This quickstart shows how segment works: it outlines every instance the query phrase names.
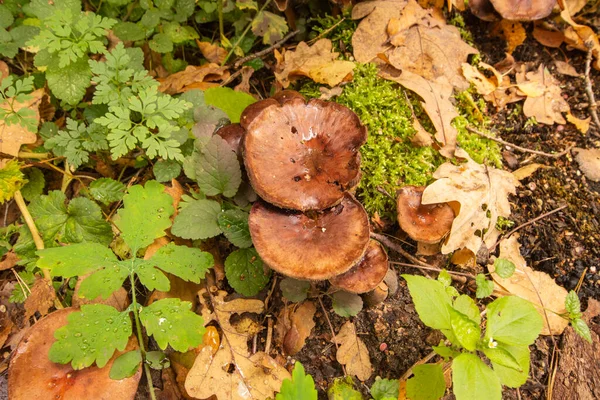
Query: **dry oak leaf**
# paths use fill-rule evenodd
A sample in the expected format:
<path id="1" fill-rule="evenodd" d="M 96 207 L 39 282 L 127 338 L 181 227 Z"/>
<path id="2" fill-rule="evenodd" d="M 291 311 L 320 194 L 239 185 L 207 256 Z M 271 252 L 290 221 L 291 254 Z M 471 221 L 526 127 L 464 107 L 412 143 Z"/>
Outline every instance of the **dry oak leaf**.
<path id="1" fill-rule="evenodd" d="M 352 10 L 352 19 L 363 19 L 359 24 L 352 37 L 353 54 L 356 61 L 363 63 L 371 62 L 377 59 L 378 55 L 385 52 L 393 47 L 389 43 L 387 29 L 389 21 L 393 18 L 399 18 L 402 10 L 407 4 L 407 0 L 378 0 L 362 2 L 355 5 Z"/>
<path id="2" fill-rule="evenodd" d="M 600 182 L 600 149 L 590 149 L 574 148 L 573 152 L 575 155 L 575 160 L 578 162 L 580 170 L 583 172 L 587 179 L 591 180 L 595 182 Z"/>
<path id="3" fill-rule="evenodd" d="M 567 123 L 561 113 L 570 111 L 569 105 L 562 96 L 558 82 L 542 64 L 538 69 L 533 71 L 527 72 L 522 71 L 516 74 L 517 86 L 527 97 L 523 106 L 523 112 L 526 117 L 534 117 L 538 123 L 551 125 L 555 123 L 563 124 Z"/>
<path id="4" fill-rule="evenodd" d="M 289 372 L 264 352 L 250 353 L 247 343 L 248 339 L 257 333 L 255 324 L 248 318 L 243 318 L 234 326 L 231 321 L 232 316 L 247 313 L 261 314 L 264 310 L 264 304 L 261 300 L 247 299 L 237 299 L 226 301 L 227 292 L 219 291 L 210 295 L 213 312 L 208 311 L 208 305 L 206 301 L 207 290 L 203 289 L 197 293 L 203 304 L 203 314 L 206 324 L 214 320 L 219 324 L 223 334 L 218 351 L 214 354 L 210 345 L 202 348 L 187 376 L 185 383 L 185 389 L 190 396 L 203 399 L 214 395 L 220 400 L 263 400 L 270 397 L 274 397 L 274 393 L 279 390 L 284 379 L 291 379 Z"/>
<path id="5" fill-rule="evenodd" d="M 211 87 L 220 86 L 217 82 L 227 79 L 230 75 L 226 67 L 222 67 L 214 63 L 210 63 L 200 66 L 187 66 L 185 70 L 176 73 L 164 78 L 158 79 L 160 83 L 159 90 L 164 93 L 171 95 L 188 91 L 194 89 L 204 90 Z"/>
<path id="6" fill-rule="evenodd" d="M 569 324 L 568 320 L 556 314 L 566 313 L 565 302 L 568 291 L 556 284 L 553 278 L 541 271 L 535 271 L 529 267 L 520 252 L 520 246 L 518 240 L 519 235 L 516 234 L 499 242 L 500 253 L 499 258 L 508 259 L 514 264 L 516 268 L 512 276 L 505 279 L 496 274 L 493 264 L 487 266 L 496 286 L 495 291 L 503 295 L 507 294 L 519 296 L 533 303 L 544 321 L 544 325 L 541 334 L 546 335 L 560 335 Z"/>
<path id="7" fill-rule="evenodd" d="M 564 32 L 565 38 L 565 42 L 569 45 L 583 51 L 591 51 L 596 61 L 592 64 L 594 68 L 600 70 L 600 41 L 597 34 L 588 26 L 578 24 L 572 20 L 570 10 L 567 8 L 569 4 L 565 4 L 565 8 L 560 15 L 570 26 Z"/>
<path id="8" fill-rule="evenodd" d="M 49 309 L 53 306 L 56 299 L 56 295 L 53 286 L 46 280 L 39 277 L 31 288 L 31 292 L 25 301 L 24 305 L 25 311 L 25 320 L 27 320 L 37 312 L 39 312 L 42 317 L 48 314 Z"/>
<path id="9" fill-rule="evenodd" d="M 356 334 L 355 325 L 348 320 L 341 328 L 337 335 L 333 338 L 333 342 L 339 345 L 336 356 L 337 361 L 344 365 L 348 374 L 356 376 L 360 381 L 366 381 L 372 375 L 372 366 L 370 360 L 368 349 L 364 343 Z"/>
<path id="10" fill-rule="evenodd" d="M 498 82 L 485 76 L 478 68 L 468 63 L 462 63 L 462 70 L 463 74 L 468 81 L 472 84 L 477 92 L 482 95 L 488 95 L 494 92 L 498 87 L 498 83 L 502 83 L 502 81 Z M 483 63 L 480 63 L 480 67 Z"/>
<path id="11" fill-rule="evenodd" d="M 339 84 L 352 74 L 355 64 L 349 61 L 337 60 L 339 53 L 332 51 L 332 42 L 328 39 L 320 39 L 311 46 L 304 42 L 300 42 L 294 51 L 285 51 L 280 55 L 276 50 L 277 68 L 275 75 L 276 79 L 281 83 L 284 88 L 287 88 L 291 82 L 301 77 L 308 77 L 318 83 L 326 84 L 332 87 Z"/>
<path id="12" fill-rule="evenodd" d="M 4 121 L 0 119 L 0 152 L 17 157 L 21 145 L 34 143 L 37 139 L 37 134 L 18 124 L 6 125 Z M 29 108 L 36 112 L 34 118 L 39 122 L 40 117 L 38 109 L 44 95 L 44 89 L 38 89 L 28 95 L 31 98 L 27 101 L 22 103 L 13 102 L 12 105 L 13 110 L 17 111 L 24 108 Z M 10 110 L 11 105 L 5 101 L 0 106 L 3 110 Z"/>
<path id="13" fill-rule="evenodd" d="M 458 112 L 451 101 L 453 91 L 453 87 L 449 83 L 440 81 L 436 82 L 429 81 L 419 75 L 413 73 L 408 71 L 399 72 L 390 68 L 384 68 L 380 70 L 380 76 L 386 79 L 394 81 L 419 95 L 423 100 L 421 104 L 432 122 L 436 131 L 435 138 L 441 146 L 439 153 L 446 157 L 452 157 L 454 153 L 458 133 L 451 123 L 454 118 L 459 116 Z"/>
<path id="14" fill-rule="evenodd" d="M 289 325 L 282 334 L 282 344 L 285 354 L 292 356 L 299 352 L 305 344 L 306 339 L 310 336 L 311 332 L 315 325 L 314 316 L 316 308 L 313 302 L 309 301 L 305 301 L 300 306 L 292 305 L 288 306 L 284 311 L 289 313 L 288 317 Z M 296 309 L 290 313 L 294 307 Z"/>
<path id="15" fill-rule="evenodd" d="M 460 90 L 467 90 L 469 85 L 462 74 L 461 65 L 466 62 L 469 55 L 479 53 L 476 49 L 462 41 L 459 30 L 455 27 L 447 24 L 430 10 L 423 10 L 414 0 L 410 0 L 399 18 L 391 18 L 386 31 L 390 37 L 390 43 L 395 47 L 386 53 L 390 64 L 399 70 L 412 72 L 430 81 L 440 81 L 440 77 L 445 77 L 452 86 Z"/>
<path id="16" fill-rule="evenodd" d="M 499 217 L 509 217 L 510 211 L 509 194 L 515 194 L 518 181 L 511 173 L 474 162 L 463 149 L 457 149 L 455 156 L 466 159 L 466 163 L 455 165 L 449 162 L 442 164 L 433 175 L 436 180 L 423 191 L 422 204 L 431 204 L 447 202 L 460 202 L 460 209 L 454 221 L 449 235 L 442 247 L 442 253 L 447 254 L 457 249 L 466 248 L 476 255 L 483 243 L 489 248 L 494 244 L 500 233 L 496 228 L 496 223 Z"/>
<path id="17" fill-rule="evenodd" d="M 506 41 L 507 45 L 507 53 L 512 54 L 514 50 L 524 42 L 527 36 L 524 28 L 520 22 L 516 21 L 511 21 L 504 19 L 495 24 L 492 30 L 492 35 L 502 37 Z"/>
<path id="18" fill-rule="evenodd" d="M 225 60 L 227 56 L 228 52 L 217 44 L 212 44 L 214 43 L 200 41 L 196 38 L 196 43 L 202 54 L 210 63 L 222 64 Z"/>

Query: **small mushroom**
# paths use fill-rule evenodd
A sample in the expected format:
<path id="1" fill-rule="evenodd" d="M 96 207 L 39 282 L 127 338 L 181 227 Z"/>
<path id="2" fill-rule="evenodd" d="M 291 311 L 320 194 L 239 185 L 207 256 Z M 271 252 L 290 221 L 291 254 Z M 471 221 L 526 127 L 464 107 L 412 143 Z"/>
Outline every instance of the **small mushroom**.
<path id="1" fill-rule="evenodd" d="M 113 380 L 108 376 L 114 361 L 122 352 L 116 352 L 107 365 L 101 368 L 94 366 L 80 370 L 73 370 L 70 364 L 59 364 L 51 362 L 48 357 L 49 350 L 54 341 L 54 332 L 59 328 L 67 324 L 67 318 L 69 314 L 79 310 L 75 308 L 66 308 L 54 312 L 45 317 L 35 324 L 25 335 L 19 344 L 10 362 L 8 385 L 8 397 L 12 400 L 50 399 L 73 400 L 90 399 L 107 400 L 112 399 L 133 400 L 137 391 L 139 381 L 141 377 L 141 368 L 131 377 L 120 380 Z M 133 335 L 124 352 L 132 350 L 137 349 L 138 345 Z"/>
<path id="2" fill-rule="evenodd" d="M 384 279 L 388 270 L 388 257 L 386 252 L 381 244 L 374 240 L 370 240 L 369 244 L 362 258 L 348 271 L 329 280 L 331 284 L 348 292 L 360 294 L 368 292 L 375 289 Z"/>
<path id="3" fill-rule="evenodd" d="M 455 215 L 454 211 L 447 203 L 433 204 L 425 205 L 421 204 L 422 194 L 426 187 L 406 186 L 400 190 L 397 201 L 397 216 L 400 227 L 415 241 L 430 244 L 436 243 L 440 241 L 450 232 Z"/>
<path id="4" fill-rule="evenodd" d="M 258 195 L 266 201 L 279 207 L 302 211 L 325 209 L 339 203 L 347 190 L 352 189 L 358 182 L 360 175 L 360 146 L 365 143 L 368 133 L 355 113 L 340 104 L 313 99 L 306 103 L 300 95 L 293 92 L 283 92 L 278 97 L 265 100 L 251 105 L 243 112 L 241 125 L 246 129 L 243 146 L 244 161 L 250 182 Z"/>
<path id="5" fill-rule="evenodd" d="M 363 255 L 369 243 L 369 228 L 368 215 L 360 203 L 351 194 L 345 194 L 340 204 L 323 211 L 304 213 L 280 209 L 263 202 L 254 203 L 249 218 L 249 228 L 255 248 L 265 263 L 274 270 L 292 278 L 308 280 L 324 280 L 343 273 L 350 269 Z"/>
<path id="6" fill-rule="evenodd" d="M 556 0 L 490 0 L 496 10 L 503 18 L 508 20 L 529 21 L 538 20 L 546 17 L 551 14 L 552 11 L 557 2 Z"/>
<path id="7" fill-rule="evenodd" d="M 235 152 L 239 159 L 241 160 L 241 144 L 245 131 L 239 124 L 235 123 L 220 127 L 215 133 L 225 140 L 231 147 Z"/>

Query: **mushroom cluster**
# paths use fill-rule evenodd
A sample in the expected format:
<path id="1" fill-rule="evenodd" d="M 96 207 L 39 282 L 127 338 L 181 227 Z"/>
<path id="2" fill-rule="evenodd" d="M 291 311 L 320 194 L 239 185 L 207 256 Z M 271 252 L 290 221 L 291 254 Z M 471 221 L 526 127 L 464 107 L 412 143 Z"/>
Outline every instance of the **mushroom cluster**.
<path id="1" fill-rule="evenodd" d="M 290 277 L 307 280 L 319 280 L 332 279 L 333 284 L 351 292 L 362 293 L 374 289 L 383 279 L 387 270 L 387 255 L 381 245 L 369 239 L 370 230 L 368 214 L 351 193 L 360 181 L 360 148 L 367 140 L 367 131 L 353 111 L 339 104 L 315 99 L 307 101 L 297 92 L 285 90 L 268 99 L 249 105 L 242 114 L 240 124 L 244 131 L 241 147 L 244 164 L 249 181 L 261 200 L 254 203 L 249 218 L 249 228 L 255 248 L 265 263 L 272 269 Z M 365 271 L 373 274 L 364 279 Z"/>

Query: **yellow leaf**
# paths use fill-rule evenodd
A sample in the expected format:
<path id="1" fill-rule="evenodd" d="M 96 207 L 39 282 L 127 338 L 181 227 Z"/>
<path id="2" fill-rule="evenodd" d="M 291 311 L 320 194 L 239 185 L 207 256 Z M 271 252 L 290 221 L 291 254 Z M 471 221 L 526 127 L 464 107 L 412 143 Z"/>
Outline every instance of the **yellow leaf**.
<path id="1" fill-rule="evenodd" d="M 590 127 L 591 117 L 589 117 L 585 119 L 580 119 L 576 117 L 569 111 L 568 111 L 566 115 L 566 117 L 567 121 L 571 123 L 582 133 L 587 133 Z"/>

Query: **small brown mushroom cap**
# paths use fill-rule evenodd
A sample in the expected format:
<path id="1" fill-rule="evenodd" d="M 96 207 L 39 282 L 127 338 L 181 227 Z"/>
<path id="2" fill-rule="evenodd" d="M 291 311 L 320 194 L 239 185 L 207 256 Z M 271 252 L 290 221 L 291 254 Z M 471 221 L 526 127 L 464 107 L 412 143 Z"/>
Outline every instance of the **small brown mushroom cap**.
<path id="1" fill-rule="evenodd" d="M 271 104 L 261 110 L 247 126 L 243 145 L 244 161 L 250 182 L 259 196 L 268 202 L 282 208 L 304 211 L 311 210 L 321 210 L 336 204 L 342 199 L 344 192 L 355 186 L 358 182 L 360 175 L 360 146 L 365 143 L 368 133 L 354 112 L 339 104 L 317 100 L 311 100 L 307 103 L 297 96 L 293 96 L 282 104 Z"/>
<path id="2" fill-rule="evenodd" d="M 254 203 L 249 218 L 249 228 L 255 248 L 265 263 L 274 270 L 292 278 L 308 280 L 324 280 L 343 273 L 350 269 L 363 255 L 369 242 L 369 227 L 368 216 L 361 204 L 351 194 L 345 194 L 340 204 L 321 212 L 312 212 L 308 214 L 280 209 L 263 202 Z"/>
<path id="3" fill-rule="evenodd" d="M 67 324 L 67 318 L 70 313 L 78 311 L 78 308 L 66 308 L 54 312 L 37 322 L 25 335 L 19 344 L 10 362 L 8 384 L 9 396 L 11 400 L 53 399 L 70 400 L 92 399 L 103 400 L 120 399 L 124 400 L 134 399 L 141 376 L 141 367 L 132 377 L 119 380 L 113 380 L 109 377 L 109 373 L 115 359 L 121 354 L 139 348 L 133 335 L 123 352 L 117 352 L 102 369 L 94 366 L 80 370 L 73 370 L 70 364 L 59 364 L 51 362 L 48 357 L 49 350 L 54 342 L 54 332 L 59 328 Z"/>
<path id="4" fill-rule="evenodd" d="M 508 20 L 529 21 L 538 20 L 546 17 L 551 14 L 553 9 L 556 4 L 556 0 L 490 0 L 496 10 L 503 18 Z"/>
<path id="5" fill-rule="evenodd" d="M 397 216 L 400 227 L 406 232 L 409 237 L 419 242 L 432 244 L 440 241 L 450 232 L 455 215 L 454 211 L 447 203 L 433 204 L 425 205 L 421 204 L 422 196 L 425 187 L 405 186 L 400 191 L 397 201 Z"/>
<path id="6" fill-rule="evenodd" d="M 232 123 L 224 126 L 218 129 L 215 134 L 221 136 L 231 147 L 235 152 L 239 159 L 241 160 L 242 154 L 241 144 L 245 131 L 239 123 Z"/>
<path id="7" fill-rule="evenodd" d="M 359 294 L 368 292 L 376 288 L 383 280 L 388 270 L 388 256 L 382 245 L 378 242 L 374 240 L 370 240 L 368 247 L 363 256 L 351 269 L 344 273 L 330 279 L 331 284 L 346 291 Z"/>

